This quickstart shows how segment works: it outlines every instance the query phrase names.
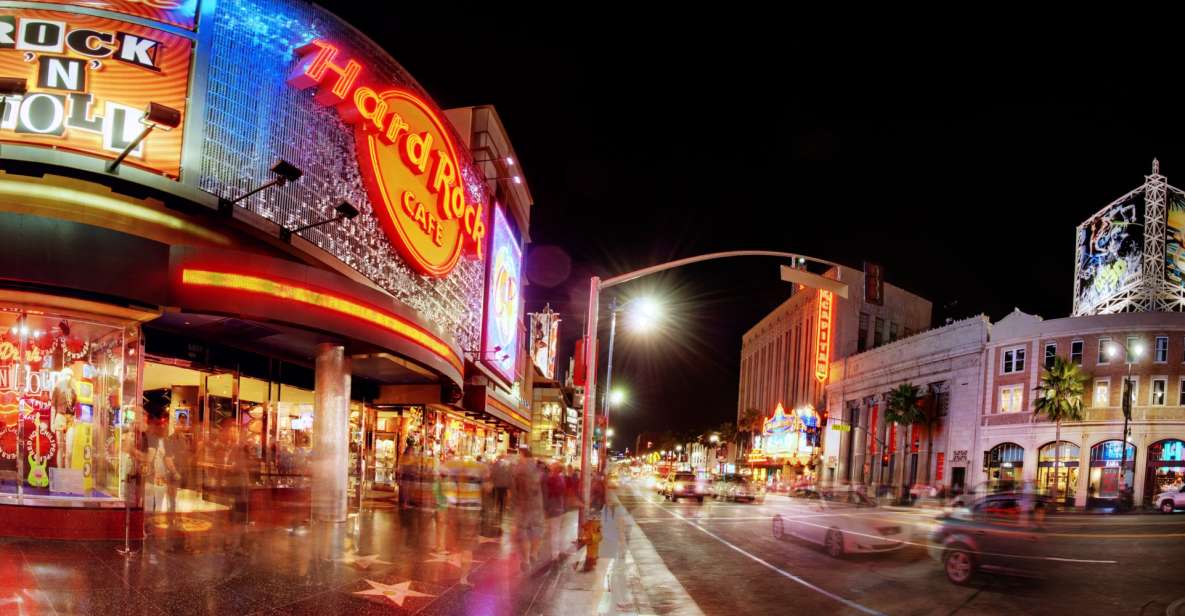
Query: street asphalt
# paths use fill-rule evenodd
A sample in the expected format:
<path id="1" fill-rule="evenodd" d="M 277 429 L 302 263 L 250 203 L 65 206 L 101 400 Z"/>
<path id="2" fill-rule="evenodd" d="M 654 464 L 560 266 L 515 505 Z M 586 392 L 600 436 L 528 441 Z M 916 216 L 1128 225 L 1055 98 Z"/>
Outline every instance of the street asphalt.
<path id="1" fill-rule="evenodd" d="M 834 559 L 821 546 L 793 537 L 775 538 L 771 529 L 775 514 L 786 522 L 815 520 L 807 502 L 775 495 L 758 504 L 707 501 L 670 503 L 642 485 L 625 484 L 618 491 L 619 497 L 671 572 L 706 615 L 809 614 L 820 616 L 832 614 L 1164 614 L 1185 600 L 1185 513 L 1113 515 L 1071 514 L 1047 517 L 1039 539 L 1022 559 L 1039 573 L 1039 579 L 981 574 L 965 587 L 949 583 L 941 564 L 930 555 L 927 545 L 938 511 L 878 507 L 857 514 L 909 529 L 909 542 L 900 550 L 878 554 L 850 554 Z"/>

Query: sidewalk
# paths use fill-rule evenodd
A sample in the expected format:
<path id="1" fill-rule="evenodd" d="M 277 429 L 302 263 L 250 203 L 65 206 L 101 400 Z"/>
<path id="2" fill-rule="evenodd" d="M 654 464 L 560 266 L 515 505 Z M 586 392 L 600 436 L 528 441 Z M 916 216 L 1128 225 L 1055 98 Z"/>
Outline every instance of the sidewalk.
<path id="1" fill-rule="evenodd" d="M 660 613 L 677 616 L 702 616 L 702 612 L 667 568 L 639 527 L 614 494 L 610 493 L 603 521 L 603 535 L 597 567 L 591 572 L 581 572 L 585 554 L 583 547 L 569 558 L 549 588 L 547 598 L 529 612 L 531 616 L 591 615 L 602 616 L 634 615 L 646 616 Z"/>

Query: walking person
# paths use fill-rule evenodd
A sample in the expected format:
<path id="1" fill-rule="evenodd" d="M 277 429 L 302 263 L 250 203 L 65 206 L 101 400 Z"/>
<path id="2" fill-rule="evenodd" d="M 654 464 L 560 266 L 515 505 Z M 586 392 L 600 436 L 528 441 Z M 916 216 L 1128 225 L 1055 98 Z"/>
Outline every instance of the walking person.
<path id="1" fill-rule="evenodd" d="M 494 507 L 497 512 L 497 520 L 500 525 L 504 515 L 507 495 L 513 480 L 513 470 L 508 456 L 504 455 L 497 460 L 493 467 L 491 472 L 492 476 L 494 503 Z"/>
<path id="2" fill-rule="evenodd" d="M 545 507 L 547 530 L 547 556 L 549 561 L 557 559 L 562 551 L 562 521 L 565 510 L 565 498 L 567 490 L 567 483 L 563 475 L 561 464 L 557 462 L 551 466 L 545 482 Z"/>
<path id="3" fill-rule="evenodd" d="M 528 446 L 524 445 L 520 447 L 520 459 L 514 468 L 512 489 L 510 493 L 513 508 L 514 524 L 513 540 L 520 556 L 520 566 L 524 572 L 533 570 L 537 563 L 539 550 L 545 524 L 542 492 L 538 469 Z"/>

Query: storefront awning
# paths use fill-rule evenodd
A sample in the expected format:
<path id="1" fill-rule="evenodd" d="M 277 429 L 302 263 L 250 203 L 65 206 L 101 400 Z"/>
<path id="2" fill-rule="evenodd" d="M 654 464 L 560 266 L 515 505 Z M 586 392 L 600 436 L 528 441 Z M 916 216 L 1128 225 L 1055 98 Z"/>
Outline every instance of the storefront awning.
<path id="1" fill-rule="evenodd" d="M 464 406 L 467 410 L 486 413 L 514 427 L 524 431 L 530 431 L 530 418 L 518 411 L 510 402 L 499 399 L 490 387 L 481 385 L 465 385 Z"/>

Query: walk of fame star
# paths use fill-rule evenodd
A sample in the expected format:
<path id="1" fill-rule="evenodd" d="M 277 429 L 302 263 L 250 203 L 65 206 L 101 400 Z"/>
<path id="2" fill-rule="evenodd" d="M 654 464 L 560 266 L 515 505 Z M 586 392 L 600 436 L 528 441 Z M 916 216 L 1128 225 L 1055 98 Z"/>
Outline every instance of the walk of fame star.
<path id="1" fill-rule="evenodd" d="M 436 563 L 434 562 L 445 563 L 461 569 L 463 565 L 462 554 L 453 554 L 445 555 L 441 554 L 432 557 L 432 558 L 423 562 L 428 563 Z M 474 565 L 479 564 L 484 561 L 471 560 L 470 562 Z"/>
<path id="2" fill-rule="evenodd" d="M 355 554 L 348 554 L 340 559 L 333 559 L 334 561 L 355 567 L 361 569 L 367 569 L 374 565 L 380 565 L 393 564 L 390 562 L 379 559 L 377 554 L 373 554 L 364 556 L 359 556 Z"/>
<path id="3" fill-rule="evenodd" d="M 405 600 L 410 597 L 434 597 L 435 595 L 410 590 L 411 580 L 396 584 L 385 584 L 367 579 L 365 580 L 372 588 L 362 591 L 352 593 L 358 595 L 381 596 L 389 600 L 398 606 L 402 607 Z"/>

